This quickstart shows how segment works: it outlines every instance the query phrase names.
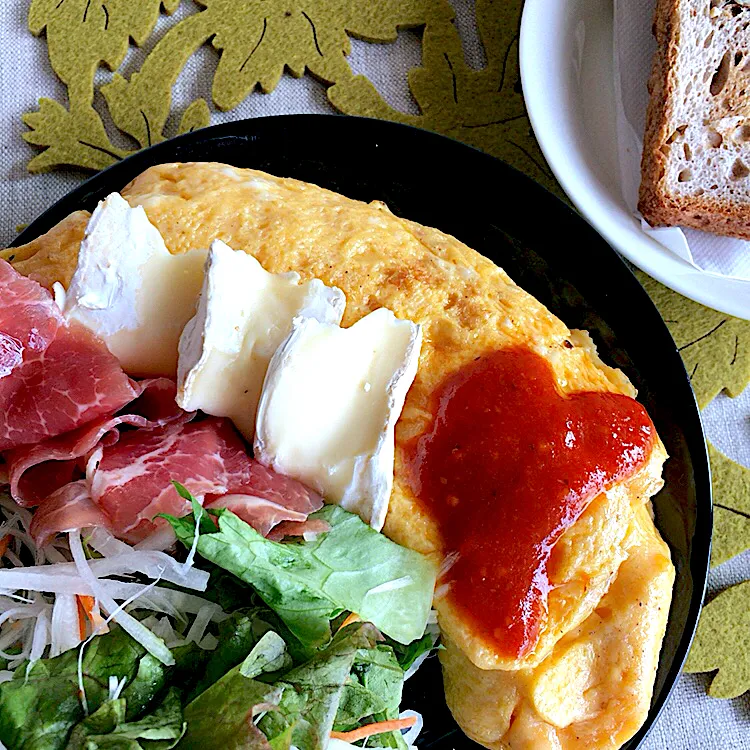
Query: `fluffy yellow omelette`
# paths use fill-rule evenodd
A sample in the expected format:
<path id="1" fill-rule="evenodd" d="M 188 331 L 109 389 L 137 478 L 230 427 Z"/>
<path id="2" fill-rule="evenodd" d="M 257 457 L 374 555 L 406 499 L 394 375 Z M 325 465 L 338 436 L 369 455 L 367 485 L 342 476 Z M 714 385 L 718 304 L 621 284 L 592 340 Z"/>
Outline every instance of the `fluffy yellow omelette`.
<path id="1" fill-rule="evenodd" d="M 636 396 L 625 374 L 602 363 L 588 334 L 570 329 L 490 261 L 452 237 L 393 215 L 381 202 L 365 204 L 306 183 L 215 163 L 162 164 L 146 171 L 121 191 L 131 206 L 141 205 L 173 254 L 206 247 L 217 238 L 256 257 L 268 272 L 298 271 L 303 280 L 318 278 L 343 290 L 347 299 L 344 327 L 381 306 L 422 325 L 424 336 L 417 375 L 396 428 L 395 482 L 384 532 L 397 542 L 439 559 L 442 545 L 436 525 L 410 491 L 404 477 L 403 446 L 431 423 L 430 396 L 445 377 L 481 355 L 509 346 L 526 346 L 550 362 L 560 392 L 605 391 Z M 647 715 L 675 577 L 668 550 L 650 519 L 648 500 L 662 485 L 661 470 L 667 453 L 658 437 L 648 460 L 635 475 L 601 493 L 557 543 L 548 569 L 551 591 L 537 646 L 522 659 L 506 658 L 476 635 L 445 598 L 435 602 L 447 650 L 441 653 L 448 704 L 465 733 L 489 748 L 617 748 L 633 735 Z M 78 210 L 36 241 L 0 253 L 18 269 L 48 287 L 71 282 L 89 213 Z"/>

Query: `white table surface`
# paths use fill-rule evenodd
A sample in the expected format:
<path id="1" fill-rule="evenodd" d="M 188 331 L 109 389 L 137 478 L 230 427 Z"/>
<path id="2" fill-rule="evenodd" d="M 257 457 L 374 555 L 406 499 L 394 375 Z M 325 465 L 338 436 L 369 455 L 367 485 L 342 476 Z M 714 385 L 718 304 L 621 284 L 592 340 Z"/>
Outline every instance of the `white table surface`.
<path id="1" fill-rule="evenodd" d="M 13 240 L 18 225 L 25 224 L 82 181 L 88 173 L 74 170 L 36 175 L 27 174 L 26 164 L 37 151 L 20 139 L 25 127 L 20 120 L 22 113 L 35 109 L 38 97 L 49 96 L 65 102 L 65 90 L 51 71 L 44 41 L 34 37 L 25 29 L 29 0 L 4 0 L 0 5 L 0 247 Z M 731 701 L 716 701 L 706 697 L 707 675 L 682 675 L 670 701 L 645 744 L 646 750 L 750 750 L 750 693 Z M 419 37 L 406 31 L 394 45 L 372 45 L 352 39 L 351 65 L 356 72 L 366 73 L 390 104 L 410 112 L 418 111 L 406 87 L 405 73 L 421 61 Z M 294 79 L 286 74 L 272 95 L 253 94 L 233 112 L 213 114 L 213 122 L 268 115 L 296 113 L 327 113 L 335 111 L 325 98 L 324 86 L 309 77 Z M 719 449 L 746 466 L 750 466 L 750 388 L 736 400 L 720 395 L 703 413 L 707 435 Z M 216 53 L 204 47 L 189 63 L 177 83 L 173 102 L 178 109 L 199 95 L 210 101 L 210 73 Z M 458 23 L 469 63 L 479 69 L 485 60 L 473 24 L 473 1 L 452 0 L 458 12 Z M 745 553 L 711 573 L 710 591 L 750 578 L 750 553 Z M 174 16 L 162 20 L 144 50 L 131 50 L 123 68 L 127 75 L 138 67 L 163 30 L 197 6 L 188 0 Z M 101 71 L 102 82 L 111 74 Z"/>

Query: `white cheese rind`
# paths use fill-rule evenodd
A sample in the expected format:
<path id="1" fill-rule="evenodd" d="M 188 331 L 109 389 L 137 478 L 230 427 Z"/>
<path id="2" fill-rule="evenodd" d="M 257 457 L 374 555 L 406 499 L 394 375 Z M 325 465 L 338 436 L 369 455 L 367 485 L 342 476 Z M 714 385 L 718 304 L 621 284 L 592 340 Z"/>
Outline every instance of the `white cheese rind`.
<path id="1" fill-rule="evenodd" d="M 378 531 L 383 526 L 393 485 L 395 425 L 401 413 L 408 390 L 416 376 L 422 336 L 421 327 L 410 321 L 397 319 L 391 311 L 380 308 L 346 329 L 309 319 L 296 318 L 291 334 L 274 355 L 269 366 L 259 405 L 254 448 L 256 458 L 280 473 L 300 480 L 333 502 L 358 515 Z"/>
<path id="2" fill-rule="evenodd" d="M 220 240 L 215 240 L 209 251 L 203 285 L 195 316 L 186 324 L 179 346 L 177 402 L 188 411 L 200 409 L 209 414 L 231 418 L 239 430 L 249 441 L 253 440 L 258 402 L 269 361 L 280 344 L 288 335 L 296 316 L 313 317 L 324 322 L 338 324 L 343 316 L 345 297 L 341 290 L 326 285 L 317 279 L 302 284 L 297 273 L 275 274 L 267 272 L 253 256 L 232 249 Z"/>
<path id="3" fill-rule="evenodd" d="M 142 207 L 133 208 L 117 193 L 112 193 L 97 206 L 90 219 L 79 251 L 77 267 L 64 299 L 64 314 L 67 319 L 81 322 L 103 339 L 128 374 L 138 376 L 175 376 L 177 367 L 177 347 L 183 327 L 193 314 L 203 276 L 206 250 L 196 250 L 180 255 L 171 255 L 158 230 L 149 221 Z"/>

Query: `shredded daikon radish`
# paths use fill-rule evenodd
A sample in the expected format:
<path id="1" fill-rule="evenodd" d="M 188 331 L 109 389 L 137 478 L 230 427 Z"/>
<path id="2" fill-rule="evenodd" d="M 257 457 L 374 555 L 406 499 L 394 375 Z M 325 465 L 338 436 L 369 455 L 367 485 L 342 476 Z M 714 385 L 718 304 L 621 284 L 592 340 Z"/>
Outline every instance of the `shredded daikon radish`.
<path id="1" fill-rule="evenodd" d="M 117 675 L 110 675 L 108 680 L 109 698 L 110 701 L 118 699 L 127 682 L 127 677 L 123 676 L 118 682 Z"/>
<path id="2" fill-rule="evenodd" d="M 14 673 L 8 670 L 0 670 L 0 684 L 9 680 L 13 679 Z"/>
<path id="3" fill-rule="evenodd" d="M 415 660 L 406 671 L 404 675 L 404 681 L 408 680 L 416 673 L 423 664 L 425 660 L 429 657 L 431 652 L 425 652 L 415 659 Z"/>
<path id="4" fill-rule="evenodd" d="M 186 636 L 187 642 L 192 642 L 199 643 L 203 638 L 207 627 L 216 608 L 208 605 L 203 607 L 197 614 Z"/>
<path id="5" fill-rule="evenodd" d="M 200 523 L 204 513 L 202 505 L 202 496 L 199 501 L 201 503 L 199 512 L 195 522 L 195 531 L 190 550 L 184 563 L 185 574 L 193 565 L 198 543 L 200 532 Z"/>
<path id="6" fill-rule="evenodd" d="M 153 579 L 159 578 L 184 587 L 202 591 L 206 589 L 209 576 L 207 572 L 194 568 L 183 574 L 181 564 L 164 553 L 153 551 L 133 551 L 114 557 L 108 557 L 89 561 L 88 566 L 96 578 L 114 575 L 126 575 L 139 572 Z M 64 563 L 20 567 L 13 569 L 0 569 L 0 589 L 8 591 L 27 590 L 52 593 L 75 593 L 91 595 L 91 590 L 81 590 L 82 583 L 87 584 L 80 575 L 75 574 L 80 572 L 75 563 Z"/>
<path id="7" fill-rule="evenodd" d="M 119 540 L 107 530 L 97 526 L 86 538 L 87 544 L 105 557 L 114 557 L 124 554 L 134 551 L 131 546 Z"/>
<path id="8" fill-rule="evenodd" d="M 49 609 L 45 608 L 37 617 L 33 631 L 32 640 L 29 656 L 29 663 L 27 669 L 27 674 L 32 665 L 42 657 L 49 641 Z"/>
<path id="9" fill-rule="evenodd" d="M 130 602 L 130 600 L 126 600 L 109 614 L 106 620 L 92 632 L 86 640 L 81 643 L 78 655 L 77 666 L 77 672 L 79 692 L 84 713 L 88 716 L 88 706 L 84 683 L 83 682 L 83 655 L 85 648 L 96 636 L 100 634 L 110 621 L 121 615 L 130 616 L 124 613 L 124 609 Z M 69 532 L 69 537 L 71 545 L 71 550 L 75 559 L 82 559 L 85 566 L 86 562 L 80 537 L 78 532 Z M 120 623 L 122 628 L 133 637 L 132 633 Z M 149 586 L 154 587 L 159 581 L 155 581 Z M 144 628 L 149 635 L 152 635 L 148 629 Z M 145 649 L 147 644 L 142 643 Z M 167 651 L 171 657 L 171 652 Z M 155 655 L 155 658 L 160 658 Z"/>
<path id="10" fill-rule="evenodd" d="M 446 583 L 439 586 L 435 589 L 434 596 L 434 600 L 442 599 L 447 595 L 450 589 L 451 585 L 450 583 Z"/>
<path id="11" fill-rule="evenodd" d="M 451 552 L 443 559 L 439 567 L 438 576 L 438 580 L 444 577 L 447 573 L 455 564 L 458 560 L 459 556 L 459 552 Z"/>
<path id="12" fill-rule="evenodd" d="M 408 575 L 391 581 L 388 581 L 373 588 L 368 591 L 366 595 L 372 595 L 385 593 L 389 591 L 400 589 L 410 585 L 413 581 L 412 577 Z"/>
<path id="13" fill-rule="evenodd" d="M 422 715 L 416 711 L 411 710 L 407 710 L 400 712 L 399 719 L 415 717 L 416 721 L 415 724 L 402 734 L 402 737 L 408 746 L 413 746 L 423 727 L 424 723 Z"/>
<path id="14" fill-rule="evenodd" d="M 150 550 L 165 551 L 171 547 L 176 543 L 177 539 L 175 534 L 170 525 L 164 525 L 158 528 L 143 540 L 135 545 L 133 549 L 140 550 Z"/>
<path id="15" fill-rule="evenodd" d="M 11 549 L 7 549 L 4 556 L 16 567 L 24 567 L 23 563 L 20 559 Z"/>
<path id="16" fill-rule="evenodd" d="M 182 564 L 166 553 L 154 550 L 134 550 L 131 547 L 131 551 L 120 555 L 91 561 L 91 568 L 97 577 L 139 572 L 153 579 L 157 578 L 188 588 L 200 591 L 206 591 L 209 578 L 209 574 L 205 571 L 193 568 L 185 572 Z"/>
<path id="17" fill-rule="evenodd" d="M 33 603 L 33 600 L 28 598 L 11 592 L 0 590 L 0 608 L 15 602 Z M 5 602 L 6 598 L 13 601 Z"/>
<path id="18" fill-rule="evenodd" d="M 23 526 L 24 530 L 28 531 L 32 518 L 32 513 L 27 509 L 25 509 L 20 506 L 6 493 L 0 493 L 0 506 L 10 513 L 17 515 L 20 519 Z"/>
<path id="19" fill-rule="evenodd" d="M 68 561 L 62 553 L 53 545 L 49 544 L 42 549 L 45 559 L 43 562 L 51 563 L 53 564 L 66 562 Z"/>
<path id="20" fill-rule="evenodd" d="M 208 632 L 204 637 L 198 644 L 199 648 L 203 650 L 211 651 L 215 650 L 218 645 L 218 640 L 215 636 Z"/>
<path id="21" fill-rule="evenodd" d="M 55 598 L 51 621 L 51 638 L 50 657 L 54 657 L 68 650 L 76 647 L 80 643 L 78 610 L 75 595 L 69 594 L 58 594 Z"/>
<path id="22" fill-rule="evenodd" d="M 21 637 L 21 633 L 27 628 L 27 624 L 25 624 L 21 621 L 11 621 L 2 636 L 0 636 L 0 655 L 4 655 L 4 649 L 8 648 L 19 641 Z M 8 659 L 12 657 L 4 657 Z"/>
<path id="23" fill-rule="evenodd" d="M 140 622 L 124 611 L 124 607 L 131 602 L 118 606 L 113 598 L 109 596 L 86 559 L 81 541 L 80 532 L 69 532 L 70 548 L 81 578 L 88 583 L 96 598 L 107 613 L 109 618 L 113 619 L 151 654 L 165 665 L 170 666 L 174 664 L 174 658 L 170 651 L 161 639 L 146 628 Z"/>
<path id="24" fill-rule="evenodd" d="M 142 621 L 144 625 L 157 635 L 163 639 L 169 648 L 174 648 L 180 646 L 185 645 L 186 641 L 184 637 L 174 629 L 166 616 L 161 618 L 152 615 Z"/>

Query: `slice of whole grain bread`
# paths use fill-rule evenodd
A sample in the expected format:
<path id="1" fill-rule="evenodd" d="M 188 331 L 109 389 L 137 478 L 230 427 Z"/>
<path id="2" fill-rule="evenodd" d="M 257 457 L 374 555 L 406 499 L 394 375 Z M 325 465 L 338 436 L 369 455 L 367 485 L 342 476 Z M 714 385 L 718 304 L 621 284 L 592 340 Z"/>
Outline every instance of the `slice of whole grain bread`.
<path id="1" fill-rule="evenodd" d="M 649 83 L 650 98 L 644 139 L 639 209 L 651 225 L 682 225 L 717 233 L 750 239 L 750 0 L 657 0 L 654 29 L 658 46 Z"/>

